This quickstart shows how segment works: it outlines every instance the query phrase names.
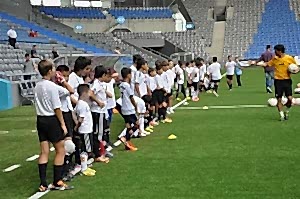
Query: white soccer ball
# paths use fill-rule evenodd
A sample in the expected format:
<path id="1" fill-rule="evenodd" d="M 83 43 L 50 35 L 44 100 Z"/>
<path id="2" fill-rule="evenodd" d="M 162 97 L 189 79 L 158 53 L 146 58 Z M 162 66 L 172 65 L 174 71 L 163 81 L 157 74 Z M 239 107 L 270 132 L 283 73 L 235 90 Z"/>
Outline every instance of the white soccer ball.
<path id="1" fill-rule="evenodd" d="M 270 98 L 268 101 L 269 106 L 274 107 L 277 105 L 277 99 L 275 98 Z"/>
<path id="2" fill-rule="evenodd" d="M 295 64 L 290 64 L 288 68 L 289 72 L 292 73 L 297 73 L 299 69 L 299 67 Z"/>
<path id="3" fill-rule="evenodd" d="M 293 98 L 293 105 L 300 105 L 300 98 Z"/>
<path id="4" fill-rule="evenodd" d="M 71 141 L 73 140 L 66 140 L 64 144 L 66 154 L 70 154 L 69 155 L 73 153 L 74 151 L 75 153 L 75 144 Z"/>

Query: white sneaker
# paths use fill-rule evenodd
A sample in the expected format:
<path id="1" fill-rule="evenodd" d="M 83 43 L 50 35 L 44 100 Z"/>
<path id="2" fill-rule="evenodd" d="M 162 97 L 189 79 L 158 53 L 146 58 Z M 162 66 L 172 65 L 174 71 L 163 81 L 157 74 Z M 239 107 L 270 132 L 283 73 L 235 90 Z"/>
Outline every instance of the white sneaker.
<path id="1" fill-rule="evenodd" d="M 152 133 L 145 131 L 141 132 L 146 135 L 150 135 Z"/>
<path id="2" fill-rule="evenodd" d="M 190 104 L 188 102 L 184 102 L 184 103 L 182 104 L 186 106 Z"/>
<path id="3" fill-rule="evenodd" d="M 147 136 L 145 132 L 141 132 L 140 135 L 142 137 L 146 137 Z"/>

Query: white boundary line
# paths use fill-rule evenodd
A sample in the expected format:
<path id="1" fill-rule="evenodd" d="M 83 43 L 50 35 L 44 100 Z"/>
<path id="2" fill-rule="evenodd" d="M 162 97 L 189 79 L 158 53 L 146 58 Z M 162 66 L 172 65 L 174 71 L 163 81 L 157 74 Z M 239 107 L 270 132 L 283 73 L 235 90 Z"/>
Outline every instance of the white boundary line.
<path id="1" fill-rule="evenodd" d="M 13 165 L 3 170 L 3 172 L 9 172 L 14 170 L 22 166 L 20 164 L 16 164 L 14 165 Z"/>
<path id="2" fill-rule="evenodd" d="M 8 131 L 0 131 L 0 135 L 8 134 L 10 132 Z"/>
<path id="3" fill-rule="evenodd" d="M 229 105 L 227 106 L 212 106 L 196 107 L 180 107 L 177 109 L 182 110 L 199 110 L 216 109 L 233 109 L 250 108 L 265 108 L 270 106 L 266 105 Z"/>
<path id="4" fill-rule="evenodd" d="M 44 196 L 45 195 L 51 191 L 49 190 L 48 190 L 44 192 L 36 192 L 36 193 L 29 197 L 27 198 L 30 199 L 38 199 Z M 185 99 L 184 100 L 178 103 L 173 106 L 172 105 L 172 109 L 176 109 L 177 108 L 188 100 Z M 39 155 L 34 155 L 26 159 L 26 161 L 34 161 L 31 159 L 37 158 L 35 159 L 39 158 L 37 156 Z M 121 143 L 118 142 L 120 141 L 116 141 L 113 145 L 118 144 L 118 147 Z M 50 151 L 54 151 L 55 150 L 53 146 L 52 148 L 51 146 Z"/>

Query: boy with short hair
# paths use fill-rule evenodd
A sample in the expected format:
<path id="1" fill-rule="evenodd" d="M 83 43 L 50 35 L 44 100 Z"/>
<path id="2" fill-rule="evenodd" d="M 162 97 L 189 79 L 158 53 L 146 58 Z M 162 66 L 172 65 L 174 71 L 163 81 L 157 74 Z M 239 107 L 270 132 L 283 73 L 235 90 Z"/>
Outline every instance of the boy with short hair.
<path id="1" fill-rule="evenodd" d="M 148 91 L 148 88 L 146 83 L 146 79 L 144 73 L 144 71 L 148 72 L 148 67 L 144 59 L 138 59 L 136 63 L 136 68 L 137 70 L 135 74 L 135 78 L 134 83 L 135 83 L 135 87 L 134 92 L 135 90 L 135 95 L 140 98 L 142 98 L 147 95 Z"/>
<path id="2" fill-rule="evenodd" d="M 155 82 L 156 70 L 153 68 L 149 68 L 147 77 L 146 78 L 146 83 L 151 93 L 151 98 L 149 104 L 149 113 L 151 121 L 150 120 L 150 125 L 153 126 L 157 125 L 159 124 L 154 121 L 155 111 L 155 102 L 153 94 L 156 88 L 156 80 Z"/>
<path id="3" fill-rule="evenodd" d="M 192 83 L 191 74 L 193 71 L 194 60 L 193 62 L 192 60 L 191 63 L 187 62 L 186 65 L 185 70 L 186 74 L 187 88 L 186 90 L 187 100 L 190 100 L 191 98 L 191 91 Z"/>
<path id="4" fill-rule="evenodd" d="M 207 67 L 205 63 L 203 58 L 200 58 L 199 60 L 201 64 L 200 69 L 199 75 L 200 77 L 199 76 L 200 80 L 200 93 L 203 89 L 206 90 L 205 88 L 204 81 L 204 80 L 207 73 Z"/>
<path id="5" fill-rule="evenodd" d="M 121 140 L 125 146 L 126 151 L 127 150 L 136 151 L 139 150 L 134 146 L 130 140 L 132 135 L 138 128 L 139 123 L 138 122 L 136 114 L 137 106 L 135 101 L 133 97 L 134 93 L 133 88 L 132 90 L 130 86 L 131 78 L 131 74 L 132 72 L 130 68 L 122 68 L 121 73 L 122 79 L 123 77 L 123 82 L 119 85 L 120 89 L 122 102 L 121 112 L 123 116 L 127 130 L 126 128 L 126 134 L 125 138 L 121 138 Z"/>
<path id="6" fill-rule="evenodd" d="M 103 162 L 108 163 L 110 158 L 106 158 L 105 155 L 106 152 L 105 147 L 106 143 L 109 143 L 109 135 L 110 131 L 107 118 L 107 100 L 112 97 L 112 94 L 107 91 L 107 83 L 109 80 L 108 71 L 101 64 L 100 66 L 96 66 L 95 70 L 94 81 L 92 85 L 91 89 L 97 100 L 99 100 L 102 104 L 100 105 L 95 102 L 92 103 L 91 108 L 93 119 L 93 136 L 94 144 L 93 149 L 95 156 L 95 162 Z M 100 147 L 100 153 L 98 152 Z"/>
<path id="7" fill-rule="evenodd" d="M 232 90 L 232 85 L 233 79 L 235 68 L 236 63 L 234 61 L 231 55 L 228 56 L 228 61 L 227 61 L 225 66 L 226 72 L 227 83 L 230 91 Z"/>
<path id="8" fill-rule="evenodd" d="M 199 92 L 199 91 L 200 71 L 201 62 L 198 60 L 195 61 L 195 67 L 194 65 L 193 70 L 191 74 L 192 84 L 191 91 L 192 89 L 192 100 L 195 101 L 199 101 L 199 96 L 198 98 Z"/>
<path id="9" fill-rule="evenodd" d="M 55 69 L 54 65 L 51 61 L 47 60 L 41 60 L 38 65 L 38 69 L 43 79 L 42 81 L 38 82 L 35 88 L 35 104 L 37 116 L 37 130 L 39 138 L 40 143 L 41 151 L 38 162 L 40 179 L 41 181 L 39 189 L 40 192 L 43 192 L 47 190 L 48 186 L 46 179 L 46 173 L 50 146 L 49 145 L 50 141 L 54 146 L 56 152 L 54 162 L 54 178 L 53 183 L 50 188 L 56 190 L 68 190 L 74 188 L 67 185 L 62 181 L 62 173 L 64 161 L 65 152 L 64 143 L 64 136 L 68 133 L 61 109 L 61 104 L 60 97 L 70 95 L 69 91 L 62 87 L 58 86 L 50 80 L 55 77 Z"/>
<path id="10" fill-rule="evenodd" d="M 213 86 L 213 93 L 216 97 L 220 96 L 218 94 L 218 89 L 220 81 L 222 77 L 221 72 L 221 66 L 217 61 L 217 57 L 213 57 L 213 63 L 208 67 L 209 79 L 211 84 L 212 82 Z"/>

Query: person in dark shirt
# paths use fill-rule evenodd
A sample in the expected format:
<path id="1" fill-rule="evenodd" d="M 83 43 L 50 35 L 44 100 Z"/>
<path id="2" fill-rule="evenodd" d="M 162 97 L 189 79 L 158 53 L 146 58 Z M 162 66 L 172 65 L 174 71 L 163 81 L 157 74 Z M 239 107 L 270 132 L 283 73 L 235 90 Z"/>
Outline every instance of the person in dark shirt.
<path id="1" fill-rule="evenodd" d="M 270 66 L 264 68 L 266 81 L 266 89 L 267 93 L 272 93 L 272 87 L 274 83 L 274 67 Z M 271 45 L 267 45 L 266 47 L 266 51 L 265 52 L 261 54 L 261 56 L 256 62 L 264 61 L 266 63 L 270 61 L 274 56 L 274 55 L 271 51 Z"/>
<path id="2" fill-rule="evenodd" d="M 34 45 L 32 47 L 31 54 L 31 58 L 39 58 L 38 54 L 37 53 L 37 49 L 36 51 L 37 47 L 38 46 Z"/>
<path id="3" fill-rule="evenodd" d="M 59 57 L 59 55 L 56 49 L 55 48 L 54 46 L 52 49 L 53 60 L 54 59 L 58 57 Z"/>

